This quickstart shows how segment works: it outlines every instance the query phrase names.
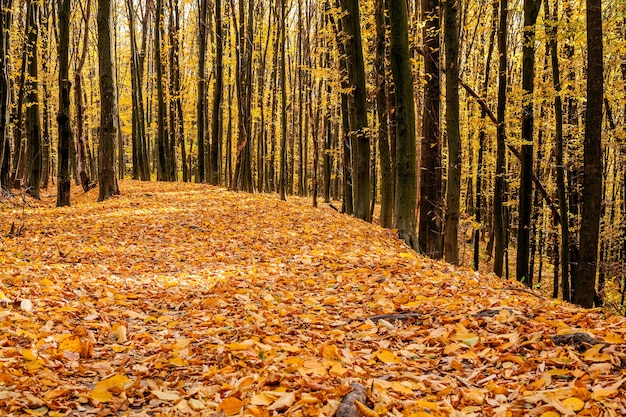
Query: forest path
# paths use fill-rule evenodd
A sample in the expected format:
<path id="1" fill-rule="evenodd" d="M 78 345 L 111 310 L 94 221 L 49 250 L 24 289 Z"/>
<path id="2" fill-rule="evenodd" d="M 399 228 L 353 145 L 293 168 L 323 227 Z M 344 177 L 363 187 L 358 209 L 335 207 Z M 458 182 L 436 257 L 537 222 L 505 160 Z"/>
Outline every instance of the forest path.
<path id="1" fill-rule="evenodd" d="M 619 317 L 604 317 L 599 310 L 585 310 L 526 291 L 521 285 L 426 259 L 411 252 L 389 231 L 324 207 L 313 209 L 308 200 L 292 198 L 283 203 L 274 196 L 236 193 L 205 185 L 120 182 L 121 196 L 95 204 L 96 191 L 73 195 L 73 207 L 55 209 L 47 199 L 23 211 L 24 228 L 21 236 L 7 236 L 11 223 L 21 224 L 22 209 L 0 202 L 0 415 L 72 416 L 103 415 L 148 416 L 292 415 L 297 416 L 331 416 L 353 381 L 368 387 L 368 401 L 361 415 L 452 416 L 493 416 L 626 415 L 626 321 Z M 557 334 L 585 332 L 603 344 L 585 341 L 551 339 Z M 404 315 L 379 318 L 373 316 L 398 313 Z"/>

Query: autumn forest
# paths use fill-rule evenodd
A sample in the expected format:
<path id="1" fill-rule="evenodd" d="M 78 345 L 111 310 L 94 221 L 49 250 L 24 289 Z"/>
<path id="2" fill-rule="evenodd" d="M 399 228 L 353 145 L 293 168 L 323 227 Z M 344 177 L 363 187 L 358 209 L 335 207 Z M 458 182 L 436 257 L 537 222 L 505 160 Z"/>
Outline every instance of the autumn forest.
<path id="1" fill-rule="evenodd" d="M 626 3 L 620 0 L 147 0 L 0 0 L 0 414 L 60 417 L 69 415 L 362 416 L 616 416 L 625 414 L 626 289 Z"/>

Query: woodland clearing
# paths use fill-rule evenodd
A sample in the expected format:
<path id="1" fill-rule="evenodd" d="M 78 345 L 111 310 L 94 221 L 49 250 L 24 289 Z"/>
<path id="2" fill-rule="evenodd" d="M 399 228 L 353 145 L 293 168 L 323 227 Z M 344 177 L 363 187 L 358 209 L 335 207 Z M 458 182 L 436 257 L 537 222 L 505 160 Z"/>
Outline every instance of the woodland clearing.
<path id="1" fill-rule="evenodd" d="M 585 310 L 526 289 L 522 284 L 424 258 L 411 251 L 390 231 L 337 212 L 328 207 L 312 208 L 308 200 L 292 198 L 283 203 L 276 196 L 241 193 L 199 184 L 145 183 L 127 180 L 120 182 L 121 195 L 96 204 L 96 191 L 72 195 L 72 207 L 55 208 L 52 196 L 22 208 L 19 200 L 0 202 L 0 414 L 6 416 L 272 416 L 331 416 L 355 381 L 367 387 L 367 402 L 355 407 L 365 416 L 626 416 L 626 318 L 606 315 L 599 309 Z"/>

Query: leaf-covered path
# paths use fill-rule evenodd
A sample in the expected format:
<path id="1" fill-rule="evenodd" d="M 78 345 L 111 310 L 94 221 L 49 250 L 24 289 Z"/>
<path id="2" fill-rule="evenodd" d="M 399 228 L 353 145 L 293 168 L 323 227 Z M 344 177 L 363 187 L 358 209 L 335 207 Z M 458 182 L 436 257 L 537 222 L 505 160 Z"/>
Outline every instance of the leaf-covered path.
<path id="1" fill-rule="evenodd" d="M 211 416 L 250 415 L 331 416 L 354 381 L 367 387 L 367 402 L 359 408 L 362 415 L 420 416 L 626 416 L 626 323 L 622 317 L 604 317 L 600 311 L 587 311 L 531 293 L 517 284 L 424 259 L 408 251 L 392 232 L 340 214 L 329 208 L 312 209 L 307 201 L 294 199 L 285 203 L 272 196 L 235 193 L 202 185 L 125 182 L 121 183 L 122 196 L 97 204 L 93 194 L 74 198 L 74 207 L 58 209 L 42 203 L 25 211 L 22 236 L 7 236 L 12 222 L 20 223 L 22 210 L 0 205 L 0 416 L 76 416 L 103 415 L 146 416 Z M 580 332 L 591 337 L 556 337 Z"/>

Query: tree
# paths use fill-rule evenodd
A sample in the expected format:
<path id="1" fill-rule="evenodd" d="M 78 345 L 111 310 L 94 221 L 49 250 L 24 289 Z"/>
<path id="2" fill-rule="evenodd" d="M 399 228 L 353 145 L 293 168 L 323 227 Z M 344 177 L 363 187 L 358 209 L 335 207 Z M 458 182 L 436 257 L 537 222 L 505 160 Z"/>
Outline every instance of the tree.
<path id="1" fill-rule="evenodd" d="M 199 3 L 198 20 L 198 64 L 197 123 L 197 140 L 198 144 L 197 155 L 197 169 L 196 182 L 203 183 L 205 180 L 205 153 L 206 117 L 206 93 L 207 89 L 206 68 L 207 30 L 208 8 L 208 0 L 201 0 Z"/>
<path id="2" fill-rule="evenodd" d="M 210 175 L 209 180 L 211 184 L 218 185 L 220 177 L 220 169 L 219 160 L 221 137 L 222 115 L 223 77 L 223 36 L 221 10 L 221 0 L 215 0 L 215 79 L 213 98 L 213 104 L 211 126 L 211 136 L 212 140 L 210 152 Z"/>
<path id="3" fill-rule="evenodd" d="M 172 181 L 176 179 L 171 176 L 171 165 L 172 161 L 170 155 L 169 141 L 166 135 L 166 129 L 167 117 L 165 95 L 164 78 L 163 74 L 164 70 L 162 40 L 163 26 L 162 22 L 163 18 L 163 0 L 157 0 L 155 12 L 154 47 L 154 60 L 156 73 L 157 97 L 157 146 L 158 154 L 157 181 Z"/>
<path id="4" fill-rule="evenodd" d="M 424 49 L 424 90 L 420 173 L 419 230 L 419 247 L 422 252 L 431 258 L 438 259 L 442 257 L 442 209 L 443 203 L 441 141 L 440 130 L 440 37 L 439 0 L 421 0 L 422 10 Z M 400 90 L 396 90 L 396 97 L 402 94 Z M 397 137 L 398 142 L 403 139 Z"/>
<path id="5" fill-rule="evenodd" d="M 11 21 L 11 12 L 13 0 L 2 0 L 0 3 L 0 186 L 8 187 L 10 164 L 10 151 L 9 130 L 10 88 L 11 86 L 10 79 L 8 58 L 10 45 L 9 40 Z"/>
<path id="6" fill-rule="evenodd" d="M 457 21 L 459 4 L 459 0 L 448 0 L 443 2 L 444 28 L 444 38 L 446 59 L 445 63 L 446 83 L 446 129 L 448 145 L 447 206 L 445 229 L 444 252 L 446 261 L 453 264 L 459 264 L 458 227 L 460 212 L 461 175 L 461 138 L 459 120 L 458 59 L 459 47 Z"/>
<path id="7" fill-rule="evenodd" d="M 342 2 L 345 9 L 345 15 L 343 19 L 345 23 L 343 28 L 347 35 L 346 40 L 347 45 L 346 50 L 348 54 L 348 76 L 352 89 L 350 97 L 350 134 L 352 150 L 352 169 L 354 216 L 371 222 L 370 205 L 371 192 L 370 187 L 370 152 L 369 137 L 367 133 L 367 109 L 365 83 L 365 74 L 360 25 L 359 0 L 346 0 Z"/>
<path id="8" fill-rule="evenodd" d="M 97 16 L 98 38 L 99 70 L 99 84 L 101 100 L 100 113 L 100 139 L 98 151 L 98 169 L 99 191 L 98 201 L 102 201 L 119 194 L 119 190 L 114 168 L 115 164 L 115 143 L 117 135 L 117 122 L 118 112 L 114 73 L 112 33 L 112 5 L 111 0 L 98 0 L 98 12 Z"/>
<path id="9" fill-rule="evenodd" d="M 281 107 L 281 152 L 279 160 L 280 168 L 278 188 L 280 199 L 286 201 L 287 161 L 287 123 L 286 108 L 287 104 L 286 91 L 286 46 L 285 42 L 286 38 L 286 0 L 280 0 L 280 44 L 280 71 Z"/>
<path id="10" fill-rule="evenodd" d="M 394 183 L 392 183 L 390 146 L 389 139 L 389 130 L 387 100 L 387 75 L 385 62 L 386 50 L 385 9 L 385 4 L 384 0 L 376 0 L 375 7 L 376 42 L 375 49 L 375 59 L 374 63 L 376 71 L 376 107 L 378 119 L 378 145 L 381 177 L 381 197 L 380 220 L 381 226 L 389 228 L 393 223 Z"/>
<path id="11" fill-rule="evenodd" d="M 394 226 L 398 231 L 399 237 L 411 247 L 417 250 L 418 246 L 416 234 L 416 201 L 417 195 L 416 148 L 415 115 L 413 89 L 413 80 L 409 50 L 408 33 L 408 12 L 405 0 L 389 0 L 389 9 L 394 11 L 390 15 L 390 58 L 396 94 L 396 126 L 397 132 L 396 165 L 397 178 L 395 194 Z"/>
<path id="12" fill-rule="evenodd" d="M 572 302 L 587 308 L 593 307 L 594 303 L 597 266 L 599 231 L 602 200 L 602 115 L 604 90 L 602 10 L 601 0 L 586 0 L 587 50 L 587 101 L 585 122 L 582 206 L 582 221 L 580 231 L 580 251 L 579 274 L 577 284 L 573 289 Z"/>
<path id="13" fill-rule="evenodd" d="M 495 244 L 495 248 L 493 269 L 495 274 L 501 277 L 503 274 L 504 254 L 506 246 L 506 223 L 504 202 L 505 192 L 506 152 L 506 119 L 505 121 L 507 98 L 507 48 L 508 0 L 500 0 L 500 15 L 497 38 L 499 56 L 498 77 L 497 116 L 496 149 L 496 159 L 494 189 L 493 212 L 493 232 Z"/>
<path id="14" fill-rule="evenodd" d="M 56 204 L 58 207 L 70 205 L 70 194 L 71 180 L 69 170 L 69 151 L 72 132 L 70 122 L 70 95 L 71 83 L 69 77 L 69 51 L 71 0 L 59 0 L 58 7 L 59 35 L 58 51 L 59 61 L 59 74 L 58 78 L 59 92 L 59 108 L 57 116 L 58 130 L 58 167 L 57 190 L 57 200 Z"/>
<path id="15" fill-rule="evenodd" d="M 25 125 L 25 129 L 27 141 L 27 160 L 28 165 L 27 184 L 27 192 L 35 198 L 39 199 L 42 173 L 42 149 L 41 128 L 39 98 L 38 65 L 39 13 L 41 9 L 37 0 L 29 0 L 27 4 L 27 39 L 26 48 L 28 52 L 28 56 L 27 73 L 28 71 L 27 83 Z"/>
<path id="16" fill-rule="evenodd" d="M 533 160 L 534 101 L 533 96 L 534 92 L 535 66 L 535 27 L 542 0 L 524 0 L 524 24 L 522 62 L 522 76 L 523 102 L 521 128 L 522 139 L 521 156 L 521 172 L 519 198 L 519 223 L 517 249 L 516 272 L 517 279 L 524 282 L 528 286 L 532 286 L 533 278 L 529 269 L 529 249 L 531 225 L 532 199 L 532 182 Z"/>

